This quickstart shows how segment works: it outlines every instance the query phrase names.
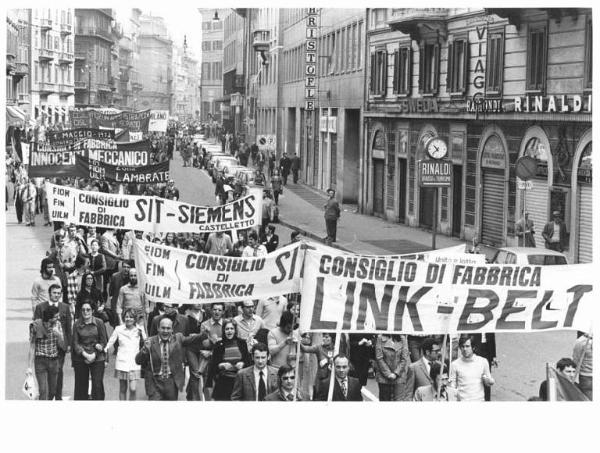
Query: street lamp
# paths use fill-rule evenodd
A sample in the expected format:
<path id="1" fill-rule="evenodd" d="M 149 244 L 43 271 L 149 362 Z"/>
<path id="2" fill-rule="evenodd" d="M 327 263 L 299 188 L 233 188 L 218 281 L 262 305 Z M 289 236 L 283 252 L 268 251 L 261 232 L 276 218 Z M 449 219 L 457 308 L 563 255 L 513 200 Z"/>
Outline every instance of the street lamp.
<path id="1" fill-rule="evenodd" d="M 218 11 L 216 9 L 213 17 L 212 20 L 213 23 L 216 23 L 220 21 L 220 19 L 218 15 Z"/>

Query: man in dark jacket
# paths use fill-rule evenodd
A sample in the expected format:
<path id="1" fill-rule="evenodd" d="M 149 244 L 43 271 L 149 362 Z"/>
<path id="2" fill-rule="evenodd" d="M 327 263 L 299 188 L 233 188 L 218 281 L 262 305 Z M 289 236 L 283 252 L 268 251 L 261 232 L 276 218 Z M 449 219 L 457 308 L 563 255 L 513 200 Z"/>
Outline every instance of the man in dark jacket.
<path id="1" fill-rule="evenodd" d="M 184 348 L 199 340 L 201 335 L 193 335 L 185 337 L 180 333 L 173 333 L 173 321 L 167 317 L 163 317 L 160 322 L 158 335 L 146 339 L 144 345 L 135 358 L 136 363 L 142 366 L 145 372 L 145 388 L 149 400 L 177 400 L 179 392 L 183 390 L 185 377 L 184 368 Z"/>
<path id="2" fill-rule="evenodd" d="M 291 166 L 291 161 L 288 157 L 286 153 L 284 152 L 280 160 L 280 166 L 283 183 L 284 186 L 287 185 L 287 179 L 289 175 Z"/>
<path id="3" fill-rule="evenodd" d="M 544 227 L 542 234 L 545 241 L 545 245 L 547 249 L 563 252 L 565 246 L 567 242 L 567 235 L 566 226 L 562 219 L 559 211 L 553 211 L 553 220 L 547 223 Z"/>
<path id="4" fill-rule="evenodd" d="M 349 376 L 349 360 L 346 355 L 340 353 L 333 359 L 334 371 L 334 386 L 333 390 L 332 401 L 363 401 L 360 382 L 355 378 Z M 322 401 L 327 401 L 330 383 L 330 378 L 326 378 L 321 383 L 319 387 L 319 392 L 316 399 Z"/>
<path id="5" fill-rule="evenodd" d="M 295 185 L 298 181 L 298 173 L 300 169 L 300 159 L 297 153 L 295 153 L 293 157 L 291 159 L 291 169 L 293 176 L 293 181 Z"/>
<path id="6" fill-rule="evenodd" d="M 324 207 L 324 215 L 326 226 L 327 234 L 326 241 L 328 244 L 332 242 L 336 242 L 337 223 L 340 216 L 340 207 L 338 202 L 335 198 L 335 190 L 330 188 L 327 191 L 329 198 Z"/>
<path id="7" fill-rule="evenodd" d="M 304 394 L 298 389 L 296 389 L 296 395 L 294 399 L 294 390 L 296 375 L 294 368 L 285 364 L 278 368 L 278 389 L 265 397 L 265 401 L 305 401 L 307 400 Z"/>

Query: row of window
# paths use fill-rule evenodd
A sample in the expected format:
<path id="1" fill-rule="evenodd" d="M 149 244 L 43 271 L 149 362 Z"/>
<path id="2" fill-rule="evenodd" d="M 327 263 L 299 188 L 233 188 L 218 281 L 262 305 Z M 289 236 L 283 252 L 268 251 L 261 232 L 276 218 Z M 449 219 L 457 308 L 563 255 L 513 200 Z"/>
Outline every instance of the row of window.
<path id="1" fill-rule="evenodd" d="M 70 84 L 72 79 L 72 70 L 71 68 L 51 63 L 47 63 L 34 62 L 34 83 L 44 82 L 49 83 Z"/>
<path id="2" fill-rule="evenodd" d="M 222 80 L 222 62 L 203 62 L 202 65 L 202 81 L 213 80 Z"/>
<path id="3" fill-rule="evenodd" d="M 362 53 L 361 48 L 363 41 L 363 21 L 359 21 L 343 27 L 317 38 L 317 74 L 321 77 L 338 75 L 362 69 Z M 306 63 L 306 57 L 305 42 L 293 48 L 283 51 L 283 83 L 303 80 Z"/>
<path id="4" fill-rule="evenodd" d="M 373 96 L 387 96 L 388 69 L 392 71 L 392 93 L 398 95 L 410 95 L 413 64 L 413 48 L 410 42 L 401 44 L 393 53 L 388 53 L 386 47 L 376 48 L 371 54 L 369 91 Z M 548 37 L 546 25 L 529 26 L 527 46 L 526 75 L 526 91 L 543 93 L 546 88 Z M 469 63 L 469 43 L 466 36 L 456 38 L 448 43 L 446 90 L 451 95 L 465 95 L 468 85 Z M 503 30 L 493 31 L 488 31 L 485 76 L 485 91 L 487 95 L 501 95 L 504 71 L 504 44 L 505 36 Z M 438 94 L 440 82 L 440 44 L 436 42 L 419 42 L 418 63 L 419 72 L 418 89 L 420 94 Z M 586 23 L 585 64 L 584 87 L 589 90 L 592 86 L 592 23 L 590 18 Z M 390 58 L 392 62 L 390 69 Z"/>
<path id="5" fill-rule="evenodd" d="M 308 8 L 283 8 L 280 13 L 282 14 L 282 21 L 283 27 L 287 27 L 295 24 L 299 22 L 305 18 L 307 14 Z"/>
<path id="6" fill-rule="evenodd" d="M 202 30 L 204 31 L 217 30 L 221 30 L 223 27 L 223 22 L 221 21 L 214 22 L 211 20 L 207 21 L 203 21 L 202 24 Z"/>
<path id="7" fill-rule="evenodd" d="M 237 62 L 237 52 L 238 46 L 236 41 L 231 41 L 233 42 L 228 43 L 223 50 L 223 63 L 226 68 L 228 68 Z"/>
<path id="8" fill-rule="evenodd" d="M 54 36 L 49 33 L 34 33 L 34 43 L 36 48 L 43 48 L 48 50 L 52 50 L 73 53 L 73 38 L 71 37 L 62 38 L 59 36 Z"/>
<path id="9" fill-rule="evenodd" d="M 72 24 L 72 15 L 70 10 L 64 11 L 66 10 L 60 10 L 56 9 L 55 11 L 54 20 L 58 23 L 60 16 L 60 23 Z M 35 19 L 41 18 L 44 19 L 48 19 L 52 20 L 53 18 L 51 9 L 33 9 Z"/>
<path id="10" fill-rule="evenodd" d="M 203 41 L 202 44 L 202 49 L 203 51 L 207 51 L 222 50 L 223 48 L 223 41 L 221 40 L 216 40 L 212 41 Z"/>

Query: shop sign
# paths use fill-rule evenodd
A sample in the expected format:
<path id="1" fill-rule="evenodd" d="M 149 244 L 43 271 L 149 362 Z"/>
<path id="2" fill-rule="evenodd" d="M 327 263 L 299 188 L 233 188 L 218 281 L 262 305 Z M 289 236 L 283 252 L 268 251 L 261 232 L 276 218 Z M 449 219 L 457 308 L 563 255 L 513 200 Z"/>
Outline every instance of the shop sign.
<path id="1" fill-rule="evenodd" d="M 419 172 L 419 181 L 421 187 L 447 187 L 451 186 L 453 171 L 453 166 L 451 161 L 445 160 L 423 159 L 418 162 Z"/>
<path id="2" fill-rule="evenodd" d="M 579 95 L 549 95 L 547 96 L 527 96 L 514 98 L 514 112 L 537 113 L 592 113 L 592 95 L 583 96 Z"/>
<path id="3" fill-rule="evenodd" d="M 481 166 L 486 168 L 499 169 L 504 170 L 506 166 L 506 161 L 504 148 L 498 137 L 492 136 L 486 143 L 483 150 L 481 160 Z"/>
<path id="4" fill-rule="evenodd" d="M 232 95 L 231 93 L 230 104 L 232 106 L 242 106 L 243 104 L 243 99 L 241 94 L 239 93 L 233 93 Z"/>
<path id="5" fill-rule="evenodd" d="M 525 181 L 519 178 L 516 179 L 517 183 L 517 189 L 522 190 L 530 190 L 533 188 L 533 184 L 531 180 L 529 180 Z"/>
<path id="6" fill-rule="evenodd" d="M 484 97 L 478 96 L 473 96 L 472 98 L 467 100 L 467 112 L 476 113 L 474 112 L 485 113 L 503 113 L 504 111 L 502 99 L 489 99 Z"/>
<path id="7" fill-rule="evenodd" d="M 323 116 L 321 117 L 320 118 L 320 132 L 338 133 L 337 132 L 337 117 L 333 117 Z"/>
<path id="8" fill-rule="evenodd" d="M 397 101 L 397 105 L 399 109 L 400 113 L 435 113 L 439 112 L 439 108 L 438 104 L 437 99 L 433 98 L 425 98 L 421 99 L 402 99 Z"/>
<path id="9" fill-rule="evenodd" d="M 317 62 L 317 24 L 318 8 L 308 8 L 306 27 L 306 43 L 305 66 L 305 110 L 311 111 L 315 109 L 316 89 L 316 82 L 317 70 L 316 66 Z"/>

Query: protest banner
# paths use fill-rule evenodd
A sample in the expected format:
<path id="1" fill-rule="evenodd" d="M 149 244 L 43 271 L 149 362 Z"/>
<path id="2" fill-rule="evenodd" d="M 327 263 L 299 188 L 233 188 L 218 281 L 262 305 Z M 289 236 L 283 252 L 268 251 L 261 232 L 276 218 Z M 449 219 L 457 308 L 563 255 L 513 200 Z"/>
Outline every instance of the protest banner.
<path id="1" fill-rule="evenodd" d="M 133 132 L 143 132 L 147 134 L 150 116 L 150 109 L 146 110 L 134 112 L 117 111 L 113 112 L 94 109 L 78 110 L 70 110 L 71 128 L 97 128 L 122 129 L 128 129 Z"/>
<path id="2" fill-rule="evenodd" d="M 178 232 L 190 232 L 195 233 L 244 229 L 258 226 L 261 220 L 262 198 L 255 192 L 227 204 L 213 207 L 201 206 L 155 197 L 101 193 L 48 184 L 48 204 L 50 219 L 54 221 L 72 222 L 79 225 L 144 231 L 156 233 Z"/>
<path id="3" fill-rule="evenodd" d="M 104 180 L 121 184 L 127 184 L 131 183 L 138 184 L 145 184 L 166 183 L 170 180 L 169 171 L 169 161 L 162 162 L 157 164 L 139 166 L 111 165 L 101 160 L 90 159 L 89 157 L 76 155 L 76 166 L 79 177 L 100 180 Z"/>
<path id="4" fill-rule="evenodd" d="M 136 166 L 148 165 L 150 161 L 150 142 L 146 140 L 137 142 L 119 143 L 113 141 L 90 139 L 84 139 L 69 147 L 61 146 L 53 146 L 41 143 L 34 146 L 29 155 L 29 177 L 75 177 L 80 176 L 76 164 L 76 155 L 86 156 L 93 160 L 99 160 L 111 165 Z"/>
<path id="5" fill-rule="evenodd" d="M 169 110 L 150 110 L 150 117 L 148 129 L 149 132 L 166 132 L 169 118 Z"/>
<path id="6" fill-rule="evenodd" d="M 474 265 L 429 263 L 396 258 L 327 253 L 309 249 L 305 255 L 300 328 L 305 331 L 332 331 L 382 333 L 427 334 L 490 332 L 528 332 L 558 329 L 580 330 L 586 332 L 591 331 L 594 275 L 591 264 L 555 266 Z"/>
<path id="7" fill-rule="evenodd" d="M 140 287 L 148 300 L 174 304 L 194 304 L 218 302 L 236 302 L 246 299 L 262 299 L 300 291 L 300 273 L 303 260 L 304 250 L 300 243 L 290 244 L 262 257 L 243 258 L 212 255 L 166 246 L 141 240 L 134 240 L 134 257 L 140 283 Z"/>
<path id="8" fill-rule="evenodd" d="M 46 138 L 50 145 L 54 147 L 59 146 L 67 147 L 73 145 L 86 139 L 103 140 L 114 140 L 115 136 L 115 130 L 110 129 L 76 128 L 78 129 L 72 129 L 47 133 Z"/>

